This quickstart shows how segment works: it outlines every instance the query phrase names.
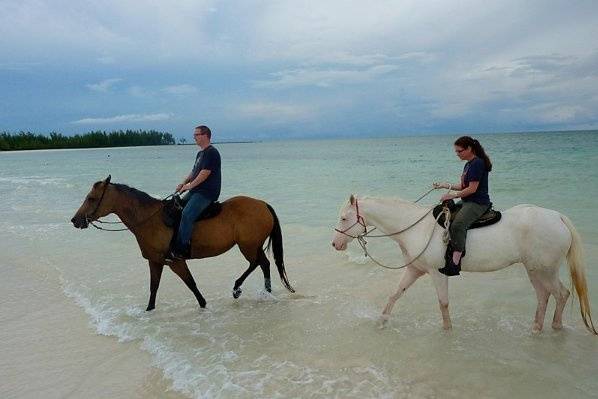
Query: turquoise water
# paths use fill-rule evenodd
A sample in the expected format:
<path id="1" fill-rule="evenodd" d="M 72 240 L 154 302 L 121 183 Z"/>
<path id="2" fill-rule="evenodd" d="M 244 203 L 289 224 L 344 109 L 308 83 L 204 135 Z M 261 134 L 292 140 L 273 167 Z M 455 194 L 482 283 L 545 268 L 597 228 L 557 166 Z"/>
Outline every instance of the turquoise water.
<path id="1" fill-rule="evenodd" d="M 453 332 L 443 333 L 434 290 L 427 277 L 421 280 L 398 302 L 388 330 L 378 331 L 375 321 L 400 278 L 400 273 L 381 269 L 363 259 L 355 244 L 344 254 L 335 253 L 329 244 L 341 204 L 350 194 L 418 198 L 435 180 L 457 181 L 463 166 L 452 151 L 453 136 L 425 136 L 382 139 L 294 141 L 218 145 L 223 161 L 223 199 L 240 193 L 264 199 L 275 208 L 282 223 L 288 276 L 300 295 L 292 296 L 273 278 L 275 300 L 264 295 L 259 270 L 246 281 L 243 296 L 235 302 L 230 294 L 233 283 L 247 265 L 236 249 L 218 258 L 191 262 L 190 268 L 208 302 L 208 310 L 199 312 L 194 297 L 172 273 L 165 271 L 155 311 L 147 314 L 149 271 L 131 234 L 76 230 L 68 223 L 93 183 L 111 174 L 113 182 L 125 183 L 161 198 L 169 194 L 191 167 L 197 147 L 178 146 L 0 153 L 0 239 L 2 243 L 2 267 L 19 267 L 34 262 L 61 275 L 61 290 L 85 309 L 98 333 L 138 342 L 172 382 L 173 388 L 191 397 L 480 397 L 533 396 L 539 397 L 594 396 L 598 390 L 594 372 L 598 367 L 598 340 L 582 328 L 577 304 L 566 307 L 564 332 L 549 330 L 553 304 L 549 306 L 545 333 L 538 337 L 529 334 L 536 298 L 524 271 L 519 267 L 483 275 L 467 274 L 450 282 Z M 572 219 L 585 241 L 591 301 L 598 315 L 598 132 L 483 135 L 478 137 L 495 163 L 489 186 L 495 207 L 501 210 L 520 203 L 530 203 L 561 211 Z M 372 251 L 388 263 L 401 263 L 399 252 L 390 241 L 371 242 Z M 422 202 L 430 204 L 438 200 L 441 192 L 434 192 Z M 563 267 L 563 281 L 569 282 Z"/>

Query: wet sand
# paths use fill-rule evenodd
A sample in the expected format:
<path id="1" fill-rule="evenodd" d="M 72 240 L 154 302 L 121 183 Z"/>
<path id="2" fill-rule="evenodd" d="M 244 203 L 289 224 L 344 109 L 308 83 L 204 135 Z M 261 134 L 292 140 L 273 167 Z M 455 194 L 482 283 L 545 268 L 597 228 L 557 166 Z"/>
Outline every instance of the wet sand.
<path id="1" fill-rule="evenodd" d="M 0 319 L 2 327 L 0 331 L 0 397 L 8 398 L 183 398 L 180 394 L 169 389 L 171 382 L 164 378 L 162 372 L 151 365 L 151 355 L 140 349 L 139 341 L 119 342 L 116 338 L 98 335 L 90 324 L 88 315 L 62 292 L 58 272 L 51 270 L 40 270 L 43 266 L 17 266 L 13 260 L 3 260 L 1 266 L 3 279 L 0 283 L 2 295 L 0 303 Z"/>

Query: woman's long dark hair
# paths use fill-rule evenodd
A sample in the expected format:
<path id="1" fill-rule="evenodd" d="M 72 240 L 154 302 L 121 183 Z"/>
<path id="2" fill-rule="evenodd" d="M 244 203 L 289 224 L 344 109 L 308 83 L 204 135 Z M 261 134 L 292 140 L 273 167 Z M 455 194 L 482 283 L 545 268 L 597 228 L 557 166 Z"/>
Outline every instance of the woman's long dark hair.
<path id="1" fill-rule="evenodd" d="M 475 155 L 483 160 L 485 163 L 486 168 L 489 173 L 492 169 L 492 164 L 490 159 L 482 146 L 479 141 L 469 136 L 462 136 L 455 141 L 454 145 L 458 146 L 464 149 L 471 147 Z"/>

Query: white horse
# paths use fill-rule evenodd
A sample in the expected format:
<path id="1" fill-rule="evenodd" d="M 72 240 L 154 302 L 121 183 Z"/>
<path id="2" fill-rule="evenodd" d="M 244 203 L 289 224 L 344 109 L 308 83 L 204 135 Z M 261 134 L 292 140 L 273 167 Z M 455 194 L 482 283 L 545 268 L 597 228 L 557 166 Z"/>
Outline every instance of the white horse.
<path id="1" fill-rule="evenodd" d="M 536 293 L 538 303 L 532 328 L 533 333 L 538 333 L 542 330 L 549 296 L 553 295 L 556 301 L 556 307 L 552 324 L 553 329 L 562 329 L 562 313 L 570 292 L 560 281 L 558 272 L 561 262 L 566 257 L 572 282 L 579 298 L 582 318 L 585 325 L 592 333 L 598 335 L 592 321 L 583 258 L 581 239 L 571 221 L 559 212 L 532 205 L 518 205 L 503 212 L 501 221 L 493 225 L 468 231 L 466 245 L 466 255 L 462 261 L 462 272 L 487 272 L 499 270 L 517 263 L 524 265 Z M 442 238 L 444 230 L 438 225 L 429 208 L 398 198 L 357 198 L 351 195 L 349 202 L 341 207 L 339 224 L 333 237 L 332 245 L 337 251 L 345 250 L 352 239 L 364 234 L 368 226 L 374 226 L 384 234 L 391 234 L 406 228 L 404 232 L 391 236 L 398 244 L 407 263 L 415 258 L 412 263 L 405 267 L 397 292 L 390 297 L 381 317 L 382 327 L 387 322 L 395 303 L 418 278 L 427 273 L 432 279 L 437 292 L 444 329 L 451 329 L 451 322 L 449 314 L 448 278 L 437 270 L 443 266 L 446 247 Z"/>

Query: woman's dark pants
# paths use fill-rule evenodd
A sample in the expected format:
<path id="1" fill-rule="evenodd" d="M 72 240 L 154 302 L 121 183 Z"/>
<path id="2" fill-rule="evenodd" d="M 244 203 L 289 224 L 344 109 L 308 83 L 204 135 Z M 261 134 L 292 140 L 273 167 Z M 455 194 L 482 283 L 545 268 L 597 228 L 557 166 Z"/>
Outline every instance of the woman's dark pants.
<path id="1" fill-rule="evenodd" d="M 468 228 L 488 210 L 489 205 L 483 205 L 473 202 L 463 202 L 463 206 L 458 212 L 450 226 L 450 239 L 452 246 L 455 251 L 464 252 L 465 248 L 467 233 Z"/>

